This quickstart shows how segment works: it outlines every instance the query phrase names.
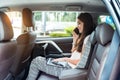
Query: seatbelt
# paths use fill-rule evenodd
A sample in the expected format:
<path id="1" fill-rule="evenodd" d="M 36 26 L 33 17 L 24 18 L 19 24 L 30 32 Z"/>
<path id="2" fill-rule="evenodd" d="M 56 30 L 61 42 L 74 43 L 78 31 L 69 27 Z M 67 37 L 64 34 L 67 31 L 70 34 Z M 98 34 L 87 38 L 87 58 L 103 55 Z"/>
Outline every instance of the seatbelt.
<path id="1" fill-rule="evenodd" d="M 120 41 L 119 36 L 117 32 L 118 31 L 115 31 L 113 37 L 110 47 L 109 53 L 106 59 L 106 60 L 102 73 L 100 77 L 100 80 L 109 80 L 111 72 L 112 72 L 113 65 L 118 52 L 117 52 L 119 47 Z"/>

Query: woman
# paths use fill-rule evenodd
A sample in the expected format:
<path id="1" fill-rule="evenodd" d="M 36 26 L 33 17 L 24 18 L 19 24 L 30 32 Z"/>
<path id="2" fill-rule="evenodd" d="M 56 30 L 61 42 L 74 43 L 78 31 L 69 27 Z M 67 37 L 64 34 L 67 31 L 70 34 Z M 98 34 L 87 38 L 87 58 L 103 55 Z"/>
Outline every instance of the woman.
<path id="1" fill-rule="evenodd" d="M 78 16 L 77 23 L 78 27 L 77 27 L 80 33 L 80 34 L 81 35 L 77 34 L 73 31 L 73 46 L 71 50 L 72 52 L 72 54 L 70 58 L 66 57 L 55 59 L 53 59 L 53 62 L 65 62 L 68 64 L 64 67 L 59 66 L 61 65 L 50 65 L 46 64 L 46 59 L 43 57 L 38 57 L 34 59 L 33 60 L 31 63 L 29 73 L 27 79 L 28 80 L 35 80 L 37 78 L 39 71 L 41 71 L 54 76 L 58 77 L 60 75 L 61 71 L 68 69 L 75 68 L 80 60 L 81 58 L 83 48 L 84 50 L 84 45 L 86 41 L 86 39 L 84 42 L 85 37 L 87 39 L 86 37 L 94 30 L 94 25 L 92 17 L 89 13 L 82 13 Z"/>

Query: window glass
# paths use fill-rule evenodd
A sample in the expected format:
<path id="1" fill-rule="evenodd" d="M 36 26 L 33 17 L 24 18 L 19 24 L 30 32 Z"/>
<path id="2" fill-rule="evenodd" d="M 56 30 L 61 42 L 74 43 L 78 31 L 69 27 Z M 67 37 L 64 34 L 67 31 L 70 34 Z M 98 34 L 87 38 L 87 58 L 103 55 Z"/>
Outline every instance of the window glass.
<path id="1" fill-rule="evenodd" d="M 113 21 L 113 18 L 110 16 L 106 15 L 103 15 L 99 16 L 98 20 L 98 24 L 104 22 L 110 24 L 113 28 L 114 29 L 115 29 L 115 25 Z"/>
<path id="2" fill-rule="evenodd" d="M 58 12 L 54 11 L 34 11 L 33 14 L 34 23 L 35 27 L 34 25 L 35 28 L 34 29 L 37 35 L 37 37 L 68 37 L 72 36 L 71 33 L 72 35 L 72 31 L 76 25 L 77 16 L 79 15 L 79 12 L 72 12 L 56 11 Z M 17 38 L 22 32 L 22 16 L 21 12 L 16 11 L 14 12 L 6 12 L 6 13 L 9 17 L 12 24 L 12 25 L 14 32 L 14 38 Z"/>
<path id="3" fill-rule="evenodd" d="M 14 38 L 16 38 L 21 34 L 22 28 L 22 16 L 21 12 L 6 12 L 6 13 L 9 17 L 12 24 L 13 29 L 14 33 Z"/>
<path id="4" fill-rule="evenodd" d="M 71 36 L 71 33 L 74 28 L 76 25 L 76 20 L 79 13 L 80 12 L 72 12 L 56 11 L 34 11 L 33 14 L 35 15 L 33 15 L 35 27 L 35 32 L 37 33 L 37 37 L 67 37 Z"/>

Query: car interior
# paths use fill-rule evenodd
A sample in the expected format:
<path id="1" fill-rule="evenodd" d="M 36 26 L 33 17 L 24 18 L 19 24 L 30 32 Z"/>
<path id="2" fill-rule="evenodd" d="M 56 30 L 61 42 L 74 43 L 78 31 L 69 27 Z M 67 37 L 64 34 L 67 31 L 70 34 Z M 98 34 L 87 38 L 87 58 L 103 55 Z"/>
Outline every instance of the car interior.
<path id="1" fill-rule="evenodd" d="M 41 1 L 39 0 L 30 1 L 26 0 L 10 0 L 12 1 L 6 0 L 1 0 L 0 3 L 0 65 L 0 80 L 26 80 L 29 70 L 30 65 L 32 60 L 37 57 L 40 56 L 47 58 L 53 58 L 70 57 L 71 55 L 71 51 L 73 40 L 72 33 L 67 29 L 71 29 L 71 26 L 75 28 L 76 26 L 76 19 L 78 15 L 78 14 L 86 12 L 91 14 L 93 18 L 95 26 L 94 25 L 95 29 L 90 35 L 89 43 L 90 47 L 89 49 L 86 48 L 83 55 L 87 55 L 87 57 L 83 57 L 81 58 L 83 62 L 79 62 L 78 67 L 73 69 L 63 70 L 59 76 L 60 77 L 56 77 L 47 73 L 43 72 L 39 74 L 36 80 L 120 80 L 120 68 L 119 70 L 120 64 L 119 62 L 120 58 L 120 26 L 119 28 L 120 22 L 120 1 L 118 0 L 62 0 L 64 1 L 58 0 L 50 0 L 52 1 L 46 0 Z M 65 35 L 65 30 L 68 34 L 63 36 L 63 32 Z M 89 50 L 88 53 L 86 53 L 86 50 Z M 58 32 L 60 36 L 57 36 Z M 63 27 L 66 26 L 67 24 L 67 27 Z M 56 18 L 53 17 L 58 17 Z M 54 37 L 53 35 L 54 32 Z"/>

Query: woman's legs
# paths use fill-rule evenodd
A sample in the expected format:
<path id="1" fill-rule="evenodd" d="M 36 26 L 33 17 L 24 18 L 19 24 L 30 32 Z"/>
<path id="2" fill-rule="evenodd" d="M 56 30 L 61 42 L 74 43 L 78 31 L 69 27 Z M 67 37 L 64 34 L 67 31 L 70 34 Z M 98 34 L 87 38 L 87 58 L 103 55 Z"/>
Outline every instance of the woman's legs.
<path id="1" fill-rule="evenodd" d="M 46 59 L 43 57 L 37 57 L 34 59 L 33 60 L 31 63 L 29 73 L 27 79 L 28 80 L 35 80 L 36 79 L 39 72 L 40 71 L 44 72 L 51 75 L 59 77 L 58 76 L 60 75 L 61 71 L 66 70 L 64 69 L 68 69 L 71 67 L 62 67 L 58 65 L 53 65 L 55 66 L 46 64 Z"/>
<path id="2" fill-rule="evenodd" d="M 38 64 L 39 64 L 37 60 L 39 59 L 36 58 L 32 60 L 29 71 L 28 75 L 27 80 L 36 80 L 37 77 L 39 73 Z"/>

